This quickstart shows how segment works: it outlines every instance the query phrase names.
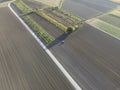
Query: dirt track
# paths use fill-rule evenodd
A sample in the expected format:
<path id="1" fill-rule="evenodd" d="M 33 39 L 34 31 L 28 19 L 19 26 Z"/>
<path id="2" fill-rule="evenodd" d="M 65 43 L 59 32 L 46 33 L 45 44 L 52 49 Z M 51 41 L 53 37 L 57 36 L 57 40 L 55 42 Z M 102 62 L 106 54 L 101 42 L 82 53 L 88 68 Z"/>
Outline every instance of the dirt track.
<path id="1" fill-rule="evenodd" d="M 70 83 L 68 81 L 62 73 L 53 62 L 50 58 L 39 45 L 36 41 L 24 27 L 19 21 L 10 11 L 8 8 L 0 8 L 0 90 L 74 90 Z"/>

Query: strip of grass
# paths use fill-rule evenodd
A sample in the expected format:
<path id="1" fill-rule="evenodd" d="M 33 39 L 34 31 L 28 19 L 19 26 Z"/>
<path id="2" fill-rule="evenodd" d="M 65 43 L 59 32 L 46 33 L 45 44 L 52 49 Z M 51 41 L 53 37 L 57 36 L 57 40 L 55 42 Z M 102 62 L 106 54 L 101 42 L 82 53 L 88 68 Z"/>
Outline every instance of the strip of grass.
<path id="1" fill-rule="evenodd" d="M 115 10 L 115 11 L 110 12 L 110 13 L 119 17 L 120 17 L 120 11 Z"/>
<path id="2" fill-rule="evenodd" d="M 108 23 L 116 26 L 120 28 L 120 18 L 116 18 L 117 16 L 116 17 L 110 14 L 103 16 L 98 19 L 100 19 Z"/>
<path id="3" fill-rule="evenodd" d="M 16 2 L 15 0 L 13 4 L 15 4 L 23 13 L 24 14 L 32 11 L 32 9 L 28 6 L 21 0 L 16 0 Z"/>
<path id="4" fill-rule="evenodd" d="M 55 25 L 57 26 L 55 27 L 58 27 L 64 31 L 66 32 L 67 31 L 67 27 L 53 19 L 44 13 L 42 12 L 44 11 L 38 11 L 37 9 L 36 13 L 50 22 Z"/>
<path id="5" fill-rule="evenodd" d="M 60 2 L 58 8 L 61 9 L 62 5 L 64 1 L 65 0 L 60 0 Z"/>
<path id="6" fill-rule="evenodd" d="M 41 27 L 31 18 L 28 16 L 27 17 L 27 13 L 31 12 L 33 10 L 28 6 L 21 0 L 16 0 L 14 3 L 23 13 L 21 16 L 26 23 L 40 36 L 45 42 L 46 44 L 50 44 L 51 42 L 55 40 L 51 35 L 50 35 Z"/>
<path id="7" fill-rule="evenodd" d="M 50 44 L 51 42 L 55 40 L 51 35 L 50 35 L 41 27 L 32 19 L 28 16 L 24 16 L 22 17 L 27 24 L 39 35 L 40 35 L 41 38 L 45 40 L 44 41 L 47 43 L 45 44 Z"/>
<path id="8" fill-rule="evenodd" d="M 99 20 L 98 20 L 93 24 L 92 25 L 104 32 L 107 33 L 112 36 L 120 40 L 120 28 L 114 26 L 103 21 Z"/>
<path id="9" fill-rule="evenodd" d="M 59 11 L 65 13 L 63 14 L 67 14 L 70 18 L 71 16 L 71 20 L 72 19 L 79 22 L 86 20 L 85 19 L 81 17 L 80 18 L 75 16 L 71 13 L 66 11 L 67 10 L 59 9 L 58 8 Z"/>
<path id="10" fill-rule="evenodd" d="M 68 33 L 68 28 L 71 28 L 72 31 L 74 31 L 79 27 L 75 27 L 78 25 L 74 26 L 69 26 L 71 27 L 67 26 L 66 26 L 53 18 L 52 18 L 46 14 L 45 14 L 43 10 L 41 10 L 37 9 L 36 12 L 36 13 L 47 20 L 53 24 L 57 27 L 64 31 L 64 32 Z M 80 22 L 81 26 L 82 26 L 84 20 L 74 16 L 68 13 L 62 12 L 68 15 L 68 17 L 69 17 L 75 21 Z M 79 24 L 78 26 L 80 26 Z M 59 10 L 59 9 L 58 8 L 58 10 Z"/>

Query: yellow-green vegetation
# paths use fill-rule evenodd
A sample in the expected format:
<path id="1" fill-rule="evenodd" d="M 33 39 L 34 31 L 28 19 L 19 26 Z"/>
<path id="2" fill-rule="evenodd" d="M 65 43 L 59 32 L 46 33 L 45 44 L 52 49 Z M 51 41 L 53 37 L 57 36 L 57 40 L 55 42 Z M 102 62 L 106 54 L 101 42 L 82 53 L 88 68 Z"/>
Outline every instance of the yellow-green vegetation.
<path id="1" fill-rule="evenodd" d="M 47 8 L 38 9 L 38 8 L 34 10 L 33 10 L 28 6 L 21 0 L 18 0 L 13 3 L 24 13 L 20 15 L 23 16 L 29 14 L 27 13 L 34 12 L 36 13 L 47 20 L 53 24 L 57 27 L 61 29 L 62 30 L 67 33 L 72 32 L 79 28 L 80 24 L 83 24 L 83 19 L 78 18 L 71 14 L 66 12 L 67 11 L 64 11 L 57 7 L 53 8 Z M 63 0 L 57 0 L 62 2 L 60 2 L 62 5 Z M 56 19 L 54 15 L 54 14 L 54 10 L 56 13 L 55 12 L 56 17 Z M 52 10 L 53 9 L 53 12 Z M 49 11 L 50 10 L 52 11 Z M 60 17 L 62 18 L 59 18 Z"/>
<path id="2" fill-rule="evenodd" d="M 62 5 L 64 1 L 65 0 L 60 0 L 58 8 L 61 9 Z"/>
<path id="3" fill-rule="evenodd" d="M 24 16 L 22 17 L 24 20 L 32 29 L 33 30 L 43 39 L 45 39 L 43 40 L 47 43 L 45 44 L 50 44 L 51 42 L 55 40 L 51 35 L 50 35 L 41 27 L 32 19 L 28 16 Z"/>
<path id="4" fill-rule="evenodd" d="M 88 23 L 94 27 L 112 36 L 120 40 L 120 28 L 117 27 L 111 24 L 110 24 L 98 19 L 92 19 L 94 20 L 89 20 Z"/>
<path id="5" fill-rule="evenodd" d="M 28 6 L 21 0 L 18 0 L 13 3 L 19 8 L 17 9 L 20 9 L 23 13 L 21 16 L 23 19 L 31 28 L 33 30 L 44 40 L 46 44 L 50 44 L 51 42 L 55 40 L 51 35 L 50 35 L 41 27 L 31 18 L 26 14 L 32 11 L 32 9 Z"/>
<path id="6" fill-rule="evenodd" d="M 49 9 L 44 9 L 42 10 L 38 9 L 37 8 L 36 13 L 50 22 L 62 30 L 67 33 L 69 33 L 69 31 L 72 32 L 79 28 L 79 26 L 82 26 L 84 20 L 74 16 L 72 14 L 68 13 L 66 13 L 66 12 L 59 9 L 53 8 L 47 8 Z"/>
<path id="7" fill-rule="evenodd" d="M 101 20 L 105 22 L 113 25 L 120 28 L 120 17 L 117 16 L 112 14 L 107 14 L 109 15 L 105 15 L 99 18 Z"/>
<path id="8" fill-rule="evenodd" d="M 111 14 L 115 15 L 120 17 L 120 11 L 115 10 L 117 11 L 112 11 Z"/>
<path id="9" fill-rule="evenodd" d="M 16 0 L 15 2 L 14 0 L 14 4 L 24 13 L 27 13 L 32 11 L 32 9 L 28 6 L 21 0 Z"/>
<path id="10" fill-rule="evenodd" d="M 87 23 L 88 23 L 94 27 L 112 36 L 120 40 L 120 7 L 118 7 L 113 10 L 104 14 L 92 19 L 88 20 L 87 19 Z"/>
<path id="11" fill-rule="evenodd" d="M 60 23 L 55 20 L 47 15 L 42 11 L 37 11 L 36 13 L 50 22 L 55 25 L 57 26 L 55 27 L 58 27 L 64 31 L 66 32 L 67 31 L 67 27 Z"/>
<path id="12" fill-rule="evenodd" d="M 97 18 L 104 21 L 105 22 L 110 24 L 116 27 L 119 27 L 120 29 L 120 7 L 118 7 L 113 10 L 98 17 Z"/>
<path id="13" fill-rule="evenodd" d="M 81 17 L 80 18 L 76 16 L 75 16 L 71 13 L 66 11 L 66 10 L 61 9 L 62 12 L 66 14 L 70 17 L 77 21 L 81 22 L 85 21 L 85 19 Z"/>

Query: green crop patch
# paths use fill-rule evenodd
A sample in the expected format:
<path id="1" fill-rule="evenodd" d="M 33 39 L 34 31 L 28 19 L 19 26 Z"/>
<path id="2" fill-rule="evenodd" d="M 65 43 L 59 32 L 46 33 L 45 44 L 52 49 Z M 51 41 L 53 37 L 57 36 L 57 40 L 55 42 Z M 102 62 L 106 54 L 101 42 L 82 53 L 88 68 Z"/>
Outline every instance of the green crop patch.
<path id="1" fill-rule="evenodd" d="M 55 40 L 51 35 L 50 35 L 41 27 L 31 18 L 28 16 L 22 16 L 22 17 L 24 20 L 31 28 L 33 30 L 44 40 L 46 44 L 50 44 L 51 42 Z"/>
<path id="2" fill-rule="evenodd" d="M 69 32 L 68 28 L 69 30 L 71 27 L 72 32 L 76 30 L 81 26 L 82 26 L 82 25 L 84 21 L 85 20 L 76 17 L 71 14 L 57 8 L 46 8 L 44 9 L 40 10 L 42 9 L 38 9 L 37 8 L 36 13 L 50 22 L 65 32 Z"/>
<path id="3" fill-rule="evenodd" d="M 22 14 L 28 13 L 32 11 L 32 9 L 28 6 L 21 0 L 16 0 L 16 2 L 15 0 L 13 4 L 17 6 L 17 8 L 18 8 L 24 13 Z"/>
<path id="4" fill-rule="evenodd" d="M 99 19 L 104 21 L 115 26 L 120 28 L 120 17 L 118 17 L 114 15 L 109 14 L 107 15 L 106 15 L 102 17 L 99 18 Z"/>
<path id="5" fill-rule="evenodd" d="M 94 20 L 89 20 L 88 23 L 94 27 L 112 36 L 120 40 L 120 28 L 117 27 L 111 24 L 110 24 L 98 19 L 92 19 Z"/>

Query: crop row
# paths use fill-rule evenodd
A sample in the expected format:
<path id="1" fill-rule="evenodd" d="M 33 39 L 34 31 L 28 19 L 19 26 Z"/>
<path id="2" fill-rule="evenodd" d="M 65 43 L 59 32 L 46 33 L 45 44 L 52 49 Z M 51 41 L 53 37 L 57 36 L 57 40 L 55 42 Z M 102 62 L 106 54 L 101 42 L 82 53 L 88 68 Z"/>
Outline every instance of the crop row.
<path id="1" fill-rule="evenodd" d="M 46 44 L 50 44 L 51 42 L 55 40 L 54 38 L 41 27 L 30 17 L 26 14 L 28 13 L 34 11 L 21 0 L 16 0 L 14 3 L 14 5 L 17 5 L 15 6 L 23 12 L 23 14 L 21 16 L 22 18 L 31 28 L 33 30 L 44 40 Z"/>
<path id="2" fill-rule="evenodd" d="M 21 0 L 16 0 L 15 2 L 14 0 L 14 5 L 15 5 L 21 10 L 23 14 L 26 13 L 31 12 L 33 10 L 28 6 Z"/>
<path id="3" fill-rule="evenodd" d="M 33 30 L 43 39 L 44 39 L 44 41 L 48 44 L 50 44 L 53 40 L 54 42 L 54 38 L 50 35 L 41 27 L 32 19 L 28 16 L 24 16 L 22 17 L 24 20 L 32 29 Z"/>

